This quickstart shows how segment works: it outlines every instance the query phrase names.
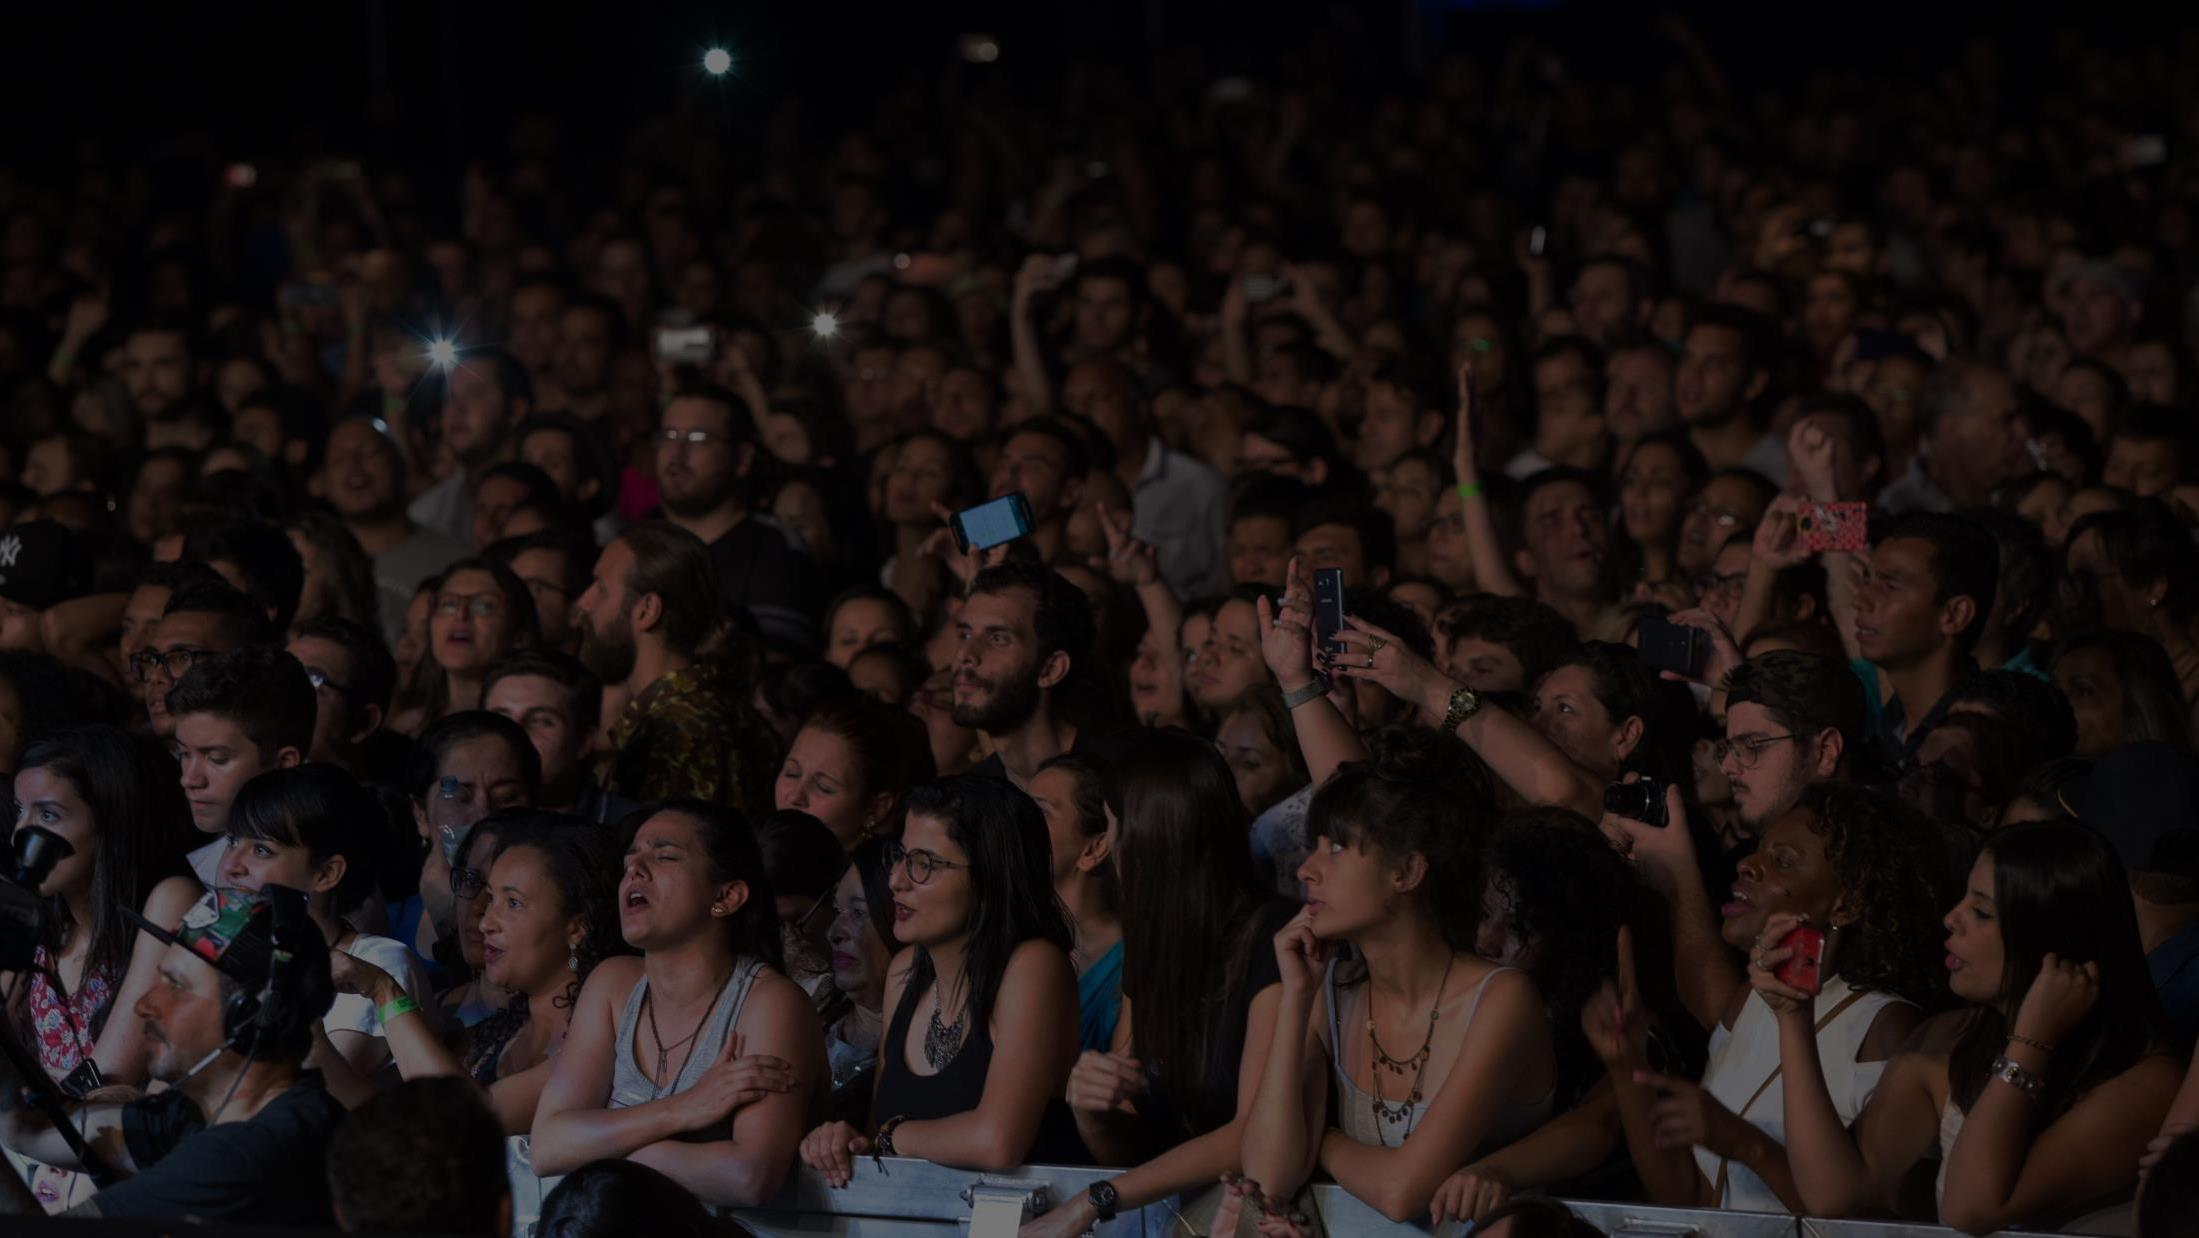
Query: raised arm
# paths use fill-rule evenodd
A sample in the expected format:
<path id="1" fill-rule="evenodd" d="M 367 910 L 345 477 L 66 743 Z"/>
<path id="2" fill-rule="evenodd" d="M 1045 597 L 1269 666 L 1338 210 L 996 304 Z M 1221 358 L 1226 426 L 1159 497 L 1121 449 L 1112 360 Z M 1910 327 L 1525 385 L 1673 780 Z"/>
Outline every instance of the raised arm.
<path id="1" fill-rule="evenodd" d="M 1648 1019 L 1640 995 L 1629 928 L 1618 929 L 1617 971 L 1583 1007 L 1580 1018 L 1583 1035 L 1605 1068 L 1617 1127 L 1650 1201 L 1669 1206 L 1697 1206 L 1709 1192 L 1689 1151 L 1664 1147 L 1658 1138 L 1652 1110 L 1657 1098 L 1646 1082 Z"/>
<path id="2" fill-rule="evenodd" d="M 1315 936 L 1303 911 L 1278 933 L 1274 946 L 1282 974 L 1271 1045 L 1243 1131 L 1242 1161 L 1245 1175 L 1276 1201 L 1292 1199 L 1313 1173 L 1326 1121 L 1328 1052 L 1313 1014 L 1331 947 Z"/>
<path id="3" fill-rule="evenodd" d="M 1342 1187 L 1392 1220 L 1405 1223 L 1426 1213 L 1438 1187 L 1473 1156 L 1512 1091 L 1523 1062 L 1532 1059 L 1537 1040 L 1546 1046 L 1551 1034 L 1545 1005 L 1524 972 L 1506 971 L 1489 979 L 1458 1057 L 1425 1114 L 1398 1147 L 1369 1146 L 1331 1129 L 1321 1142 L 1320 1164 Z"/>
<path id="4" fill-rule="evenodd" d="M 1482 591 L 1501 596 L 1521 596 L 1525 591 L 1506 563 L 1490 502 L 1483 490 L 1476 459 L 1475 400 L 1471 359 L 1461 363 L 1458 373 L 1459 408 L 1454 438 L 1454 471 L 1462 504 L 1462 514 L 1476 582 Z"/>
<path id="5" fill-rule="evenodd" d="M 994 1051 L 977 1108 L 943 1118 L 905 1121 L 892 1132 L 897 1153 L 964 1169 L 1003 1171 L 1023 1163 L 1039 1131 L 1046 1107 L 1060 1096 L 1077 1055 L 1076 1016 L 1078 1005 L 1075 975 L 1066 955 L 1046 942 L 1027 941 L 1012 954 L 991 1015 Z M 881 1122 L 901 1115 L 879 1114 Z"/>
<path id="6" fill-rule="evenodd" d="M 1055 402 L 1046 368 L 1038 327 L 1033 317 L 1035 297 L 1060 283 L 1054 256 L 1033 253 L 1026 257 L 1014 280 L 1009 318 L 1014 365 L 1028 403 L 1035 415 L 1050 412 Z"/>
<path id="7" fill-rule="evenodd" d="M 2037 1102 L 2030 1094 L 1998 1077 L 1987 1078 L 1948 1157 L 1941 1206 L 1941 1223 L 1976 1234 L 2043 1219 L 2073 1206 L 2106 1197 L 2135 1181 L 2137 1161 L 2167 1112 L 2176 1082 L 2176 1064 L 2166 1056 L 2148 1056 L 2122 1074 L 2093 1088 L 2043 1130 L 2034 1134 Z M 2002 1055 L 2043 1079 L 2057 1067 L 2072 1069 L 2041 1046 L 2065 1043 L 2097 1001 L 2097 964 L 2076 964 L 2049 953 L 2021 1004 Z"/>
<path id="8" fill-rule="evenodd" d="M 1264 660 L 1285 694 L 1286 702 L 1299 702 L 1291 711 L 1293 728 L 1313 785 L 1319 788 L 1346 762 L 1364 759 L 1367 753 L 1355 729 L 1328 694 L 1307 695 L 1320 676 L 1315 664 L 1312 588 L 1296 557 L 1291 558 L 1286 574 L 1286 591 L 1279 606 L 1262 597 L 1255 602 Z"/>
<path id="9" fill-rule="evenodd" d="M 1719 933 L 1719 915 L 1704 880 L 1678 788 L 1666 788 L 1667 825 L 1661 828 L 1611 814 L 1601 814 L 1600 826 L 1668 900 L 1674 936 L 1675 989 L 1683 1005 L 1704 1029 L 1733 1022 L 1748 997 L 1748 978 Z"/>

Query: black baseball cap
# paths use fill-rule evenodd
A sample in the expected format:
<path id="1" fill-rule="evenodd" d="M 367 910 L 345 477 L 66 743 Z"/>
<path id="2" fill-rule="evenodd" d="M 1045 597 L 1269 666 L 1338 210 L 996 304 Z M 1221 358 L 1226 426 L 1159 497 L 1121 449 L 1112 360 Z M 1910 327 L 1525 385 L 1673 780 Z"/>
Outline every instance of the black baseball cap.
<path id="1" fill-rule="evenodd" d="M 74 533 L 65 525 L 49 520 L 35 520 L 0 530 L 0 598 L 40 611 L 83 595 L 87 591 L 86 576 Z"/>

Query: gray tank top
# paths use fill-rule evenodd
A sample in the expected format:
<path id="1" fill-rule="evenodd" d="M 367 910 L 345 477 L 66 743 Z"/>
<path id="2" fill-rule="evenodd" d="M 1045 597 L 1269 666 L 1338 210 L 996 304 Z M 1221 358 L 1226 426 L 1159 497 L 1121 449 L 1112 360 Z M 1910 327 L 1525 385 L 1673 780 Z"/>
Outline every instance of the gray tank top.
<path id="1" fill-rule="evenodd" d="M 1429 1098 L 1409 1107 L 1404 1115 L 1394 1120 L 1376 1115 L 1370 1102 L 1372 1098 L 1356 1085 L 1344 1063 L 1342 1029 L 1338 1015 L 1337 962 L 1332 960 L 1324 978 L 1324 991 L 1334 1073 L 1337 1084 L 1338 1106 L 1332 1120 L 1348 1137 L 1363 1145 L 1393 1147 L 1401 1145 L 1430 1107 L 1435 1089 L 1429 1089 Z M 1481 1149 L 1500 1148 L 1539 1128 L 1551 1115 L 1555 1098 L 1555 1085 L 1550 1093 L 1538 1102 L 1525 1103 L 1508 1101 L 1499 1107 L 1482 1139 Z M 1498 974 L 1516 969 L 1508 967 L 1494 967 L 1473 990 L 1466 1016 L 1458 1034 L 1461 1039 L 1469 1032 L 1486 984 Z"/>
<path id="2" fill-rule="evenodd" d="M 691 1046 L 673 1050 L 676 1059 L 684 1055 L 684 1063 L 673 1080 L 660 1087 L 636 1065 L 636 1039 L 648 981 L 646 975 L 636 984 L 624 1006 L 618 1022 L 612 1086 L 608 1109 L 622 1109 L 680 1093 L 693 1086 L 718 1058 L 735 1027 L 746 998 L 764 965 L 759 958 L 747 957 L 740 960 L 716 998 Z M 653 1043 L 646 1050 L 654 1055 Z"/>

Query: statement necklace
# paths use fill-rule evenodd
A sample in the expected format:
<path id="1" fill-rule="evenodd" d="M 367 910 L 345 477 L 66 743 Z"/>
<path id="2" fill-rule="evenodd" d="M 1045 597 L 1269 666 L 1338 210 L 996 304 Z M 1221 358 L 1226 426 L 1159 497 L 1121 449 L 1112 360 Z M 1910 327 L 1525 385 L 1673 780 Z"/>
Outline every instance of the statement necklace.
<path id="1" fill-rule="evenodd" d="M 1370 980 L 1367 993 L 1368 1011 L 1366 1027 L 1373 1057 L 1370 1072 L 1370 1107 L 1377 1120 L 1377 1137 L 1387 1145 L 1382 1133 L 1389 1125 L 1404 1124 L 1405 1129 L 1399 1143 L 1411 1133 L 1416 1108 L 1423 1098 L 1423 1083 L 1441 1007 L 1441 1000 L 1456 960 L 1453 955 L 1440 982 L 1431 1008 L 1424 1042 L 1417 1052 L 1405 1059 L 1394 1058 L 1383 1049 L 1376 1035 L 1373 1007 L 1373 986 Z M 1412 1082 L 1408 1093 L 1396 1103 L 1388 1102 L 1382 1093 L 1382 1074 L 1385 1069 L 1401 1077 L 1412 1071 Z"/>

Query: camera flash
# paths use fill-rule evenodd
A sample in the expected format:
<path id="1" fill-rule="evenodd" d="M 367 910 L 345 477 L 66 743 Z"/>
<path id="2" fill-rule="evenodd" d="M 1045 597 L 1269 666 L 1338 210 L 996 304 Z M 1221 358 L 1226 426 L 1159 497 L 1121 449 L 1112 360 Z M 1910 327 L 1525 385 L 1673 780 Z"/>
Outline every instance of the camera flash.
<path id="1" fill-rule="evenodd" d="M 722 76 L 729 72 L 732 65 L 732 55 L 725 49 L 713 47 L 705 52 L 703 59 L 703 68 L 712 76 Z"/>
<path id="2" fill-rule="evenodd" d="M 811 319 L 811 330 L 819 337 L 830 338 L 836 335 L 839 325 L 836 315 L 829 311 L 818 311 Z"/>
<path id="3" fill-rule="evenodd" d="M 447 339 L 437 339 L 428 344 L 427 353 L 430 363 L 441 369 L 450 369 L 458 363 L 458 350 L 454 341 Z"/>

